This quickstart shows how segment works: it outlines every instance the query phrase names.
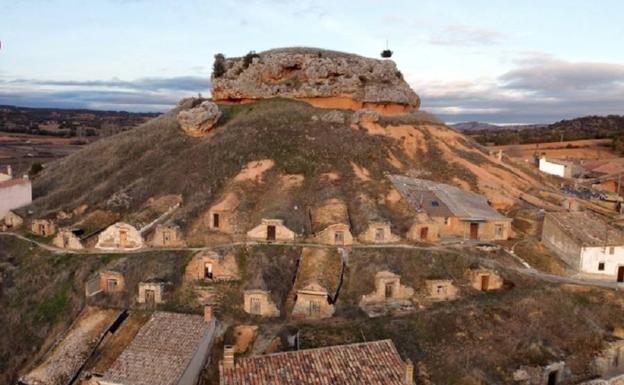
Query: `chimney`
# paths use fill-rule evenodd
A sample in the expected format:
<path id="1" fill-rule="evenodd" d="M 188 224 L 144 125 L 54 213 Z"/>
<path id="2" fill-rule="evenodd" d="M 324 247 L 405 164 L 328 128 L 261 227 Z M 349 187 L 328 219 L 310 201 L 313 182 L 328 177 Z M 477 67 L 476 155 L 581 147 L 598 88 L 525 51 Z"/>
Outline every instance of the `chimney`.
<path id="1" fill-rule="evenodd" d="M 414 383 L 413 379 L 414 371 L 414 366 L 411 360 L 407 359 L 405 363 L 404 376 L 405 374 L 404 380 L 404 384 L 407 385 L 413 385 Z"/>
<path id="2" fill-rule="evenodd" d="M 210 322 L 213 320 L 213 311 L 212 306 L 208 305 L 204 307 L 204 321 L 209 323 Z"/>
<path id="3" fill-rule="evenodd" d="M 224 370 L 225 369 L 234 369 L 235 365 L 235 361 L 234 354 L 235 356 L 234 346 L 230 345 L 225 345 L 224 348 L 224 355 L 222 365 Z"/>

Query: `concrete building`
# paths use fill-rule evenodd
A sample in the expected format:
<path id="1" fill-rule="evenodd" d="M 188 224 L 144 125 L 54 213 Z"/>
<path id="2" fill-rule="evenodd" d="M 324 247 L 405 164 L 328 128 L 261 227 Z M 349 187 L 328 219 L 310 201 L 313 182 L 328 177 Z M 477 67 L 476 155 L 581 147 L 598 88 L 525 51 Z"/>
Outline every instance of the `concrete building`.
<path id="1" fill-rule="evenodd" d="M 147 323 L 143 325 L 133 340 L 98 381 L 99 385 L 135 385 L 139 384 L 160 385 L 193 385 L 197 383 L 208 357 L 213 341 L 217 322 L 212 318 L 212 312 L 209 307 L 205 312 L 204 316 L 163 312 L 155 312 Z"/>
<path id="2" fill-rule="evenodd" d="M 8 166 L 6 173 L 0 173 L 0 219 L 2 219 L 9 211 L 29 205 L 32 201 L 32 186 L 31 182 L 27 177 L 21 178 L 14 178 L 10 166 Z"/>
<path id="3" fill-rule="evenodd" d="M 437 301 L 444 301 L 453 300 L 458 297 L 458 289 L 454 286 L 452 281 L 447 279 L 429 279 L 425 281 L 426 287 L 427 295 L 430 300 Z"/>
<path id="4" fill-rule="evenodd" d="M 49 219 L 34 219 L 31 223 L 31 232 L 36 235 L 44 237 L 54 235 L 56 231 L 56 227 L 53 221 Z"/>
<path id="5" fill-rule="evenodd" d="M 75 230 L 65 228 L 60 230 L 53 239 L 52 242 L 54 246 L 65 249 L 78 250 L 83 249 L 84 247 L 78 235 L 76 230 Z"/>
<path id="6" fill-rule="evenodd" d="M 335 245 L 351 245 L 353 242 L 353 237 L 350 231 L 350 223 L 348 211 L 346 204 L 341 200 L 335 198 L 326 200 L 319 206 L 314 208 L 310 211 L 311 227 L 313 233 L 316 241 L 324 244 Z"/>
<path id="7" fill-rule="evenodd" d="M 150 238 L 150 245 L 154 247 L 181 247 L 185 246 L 185 244 L 182 233 L 179 226 L 171 225 L 165 225 L 157 224 Z"/>
<path id="8" fill-rule="evenodd" d="M 225 195 L 222 199 L 209 209 L 207 218 L 203 219 L 208 221 L 208 227 L 213 230 L 228 234 L 233 234 L 239 232 L 240 228 L 236 218 L 236 211 L 240 204 L 240 199 L 236 193 L 230 192 Z"/>
<path id="9" fill-rule="evenodd" d="M 133 226 L 127 223 L 121 222 L 117 222 L 99 234 L 97 243 L 95 248 L 105 250 L 136 250 L 144 247 L 144 242 L 142 237 L 138 230 Z"/>
<path id="10" fill-rule="evenodd" d="M 353 385 L 413 385 L 414 366 L 410 360 L 403 361 L 391 340 L 383 340 L 362 343 L 301 350 L 248 357 L 236 360 L 232 347 L 224 348 L 224 360 L 219 364 L 220 378 L 220 385 L 305 385 L 328 384 Z"/>
<path id="11" fill-rule="evenodd" d="M 580 212 L 553 212 L 545 215 L 542 231 L 542 242 L 572 268 L 582 272 L 600 275 L 614 279 L 620 282 L 624 282 L 624 232 L 613 226 L 597 215 L 586 211 Z"/>
<path id="12" fill-rule="evenodd" d="M 547 159 L 542 156 L 539 160 L 539 170 L 545 173 L 558 176 L 564 178 L 573 178 L 579 176 L 580 172 L 580 168 L 573 163 L 565 161 L 552 159 Z"/>
<path id="13" fill-rule="evenodd" d="M 247 232 L 247 237 L 254 240 L 275 241 L 294 241 L 295 237 L 295 233 L 284 225 L 284 221 L 280 219 L 269 219 L 263 218 L 260 224 Z"/>
<path id="14" fill-rule="evenodd" d="M 194 281 L 227 281 L 239 279 L 239 268 L 233 253 L 228 253 L 224 256 L 213 251 L 205 250 L 195 254 L 187 265 L 185 271 L 185 281 L 189 282 Z"/>
<path id="15" fill-rule="evenodd" d="M 437 228 L 440 238 L 453 238 L 477 240 L 483 241 L 506 240 L 511 234 L 511 218 L 506 218 L 490 206 L 486 197 L 482 195 L 460 189 L 456 187 L 436 182 L 397 175 L 391 175 L 389 178 L 402 197 L 415 213 L 415 222 L 418 223 L 422 219 L 418 217 L 423 211 L 431 218 L 431 222 L 437 224 Z M 429 236 L 429 231 L 435 232 L 434 226 L 428 224 L 426 220 L 423 225 L 411 231 L 408 235 L 412 238 L 434 238 Z"/>
<path id="16" fill-rule="evenodd" d="M 257 289 L 244 290 L 244 311 L 249 314 L 266 317 L 280 317 L 280 311 L 271 297 L 271 293 L 267 290 Z"/>

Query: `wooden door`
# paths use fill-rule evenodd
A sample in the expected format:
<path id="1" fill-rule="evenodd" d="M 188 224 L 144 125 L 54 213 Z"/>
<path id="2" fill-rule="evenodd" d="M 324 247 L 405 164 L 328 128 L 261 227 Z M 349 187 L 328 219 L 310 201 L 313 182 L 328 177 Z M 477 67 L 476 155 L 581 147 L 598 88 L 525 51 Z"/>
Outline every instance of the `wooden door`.
<path id="1" fill-rule="evenodd" d="M 251 314 L 260 315 L 262 314 L 261 307 L 261 302 L 259 298 L 251 298 L 250 301 L 250 310 Z"/>
<path id="2" fill-rule="evenodd" d="M 316 300 L 311 300 L 309 303 L 309 316 L 315 318 L 316 318 L 320 317 L 320 313 L 321 307 L 320 301 Z"/>
<path id="3" fill-rule="evenodd" d="M 335 244 L 338 245 L 343 245 L 344 243 L 344 234 L 342 231 L 339 231 L 335 232 Z"/>
<path id="4" fill-rule="evenodd" d="M 215 213 L 213 215 L 213 228 L 219 228 L 220 224 L 220 219 L 219 214 Z"/>
<path id="5" fill-rule="evenodd" d="M 145 290 L 145 301 L 148 306 L 154 306 L 155 304 L 155 291 L 150 289 L 146 289 L 148 290 Z"/>
<path id="6" fill-rule="evenodd" d="M 117 280 L 113 279 L 108 279 L 107 282 L 107 292 L 113 292 L 117 291 Z"/>
<path id="7" fill-rule="evenodd" d="M 276 227 L 272 225 L 268 225 L 267 228 L 267 240 L 272 241 L 276 239 Z"/>
<path id="8" fill-rule="evenodd" d="M 487 291 L 489 288 L 489 275 L 482 275 L 481 278 L 481 290 L 483 291 Z"/>
<path id="9" fill-rule="evenodd" d="M 624 266 L 619 266 L 618 269 L 617 282 L 624 282 Z"/>
<path id="10" fill-rule="evenodd" d="M 383 242 L 384 240 L 384 229 L 382 228 L 377 228 L 375 234 L 375 240 L 378 242 Z"/>
<path id="11" fill-rule="evenodd" d="M 388 298 L 393 298 L 393 294 L 394 284 L 392 283 L 386 283 L 385 286 L 385 297 Z"/>
<path id="12" fill-rule="evenodd" d="M 479 224 L 477 223 L 471 223 L 470 226 L 470 239 L 477 240 L 479 236 Z"/>
<path id="13" fill-rule="evenodd" d="M 121 229 L 119 232 L 119 237 L 120 239 L 119 243 L 121 248 L 125 248 L 127 245 L 127 232 L 125 229 Z"/>
<path id="14" fill-rule="evenodd" d="M 420 230 L 420 239 L 423 240 L 427 240 L 428 238 L 428 227 L 422 227 Z"/>

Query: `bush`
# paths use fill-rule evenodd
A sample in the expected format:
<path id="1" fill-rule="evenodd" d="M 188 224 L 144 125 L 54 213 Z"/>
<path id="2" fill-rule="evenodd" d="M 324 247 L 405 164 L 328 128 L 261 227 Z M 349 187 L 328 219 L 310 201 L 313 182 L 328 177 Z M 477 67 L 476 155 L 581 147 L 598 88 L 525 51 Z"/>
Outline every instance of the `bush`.
<path id="1" fill-rule="evenodd" d="M 224 75 L 226 71 L 225 62 L 225 57 L 223 54 L 219 53 L 214 56 L 213 71 L 213 75 L 216 79 Z"/>
<path id="2" fill-rule="evenodd" d="M 40 173 L 43 169 L 43 167 L 41 163 L 33 163 L 30 168 L 29 172 L 28 173 L 30 177 L 33 177 Z"/>
<path id="3" fill-rule="evenodd" d="M 251 51 L 245 55 L 243 61 L 243 66 L 245 69 L 249 67 L 249 66 L 252 62 L 254 58 L 259 58 L 259 56 L 255 51 Z"/>

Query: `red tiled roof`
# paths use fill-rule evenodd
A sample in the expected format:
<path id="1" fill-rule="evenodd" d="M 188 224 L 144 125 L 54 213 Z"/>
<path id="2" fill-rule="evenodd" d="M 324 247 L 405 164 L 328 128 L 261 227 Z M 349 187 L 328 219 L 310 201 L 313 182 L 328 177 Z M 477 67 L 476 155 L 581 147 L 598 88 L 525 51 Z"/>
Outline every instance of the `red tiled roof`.
<path id="1" fill-rule="evenodd" d="M 336 346 L 264 355 L 240 359 L 236 364 L 235 368 L 225 369 L 221 368 L 220 385 L 370 385 L 404 385 L 404 375 L 405 367 L 391 339 L 371 342 Z"/>
<path id="2" fill-rule="evenodd" d="M 6 181 L 0 182 L 0 188 L 5 188 L 21 184 L 29 184 L 31 183 L 29 179 L 23 178 L 15 178 Z"/>

